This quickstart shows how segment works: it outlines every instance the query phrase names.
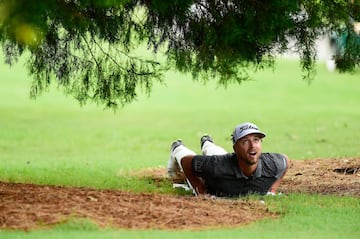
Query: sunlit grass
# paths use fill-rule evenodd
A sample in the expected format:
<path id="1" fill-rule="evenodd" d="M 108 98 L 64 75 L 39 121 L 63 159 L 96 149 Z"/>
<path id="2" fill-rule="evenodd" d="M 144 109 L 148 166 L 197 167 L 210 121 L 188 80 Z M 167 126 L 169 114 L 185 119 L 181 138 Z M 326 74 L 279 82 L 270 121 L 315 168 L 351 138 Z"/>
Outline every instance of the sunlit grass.
<path id="1" fill-rule="evenodd" d="M 157 187 L 150 179 L 140 179 L 128 175 L 132 171 L 152 167 L 165 167 L 168 158 L 171 141 L 181 137 L 187 146 L 200 153 L 199 138 L 205 132 L 211 134 L 217 143 L 231 151 L 230 134 L 235 125 L 244 121 L 256 122 L 267 134 L 263 147 L 265 151 L 284 152 L 293 160 L 336 157 L 360 157 L 360 142 L 355 138 L 360 129 L 360 98 L 357 93 L 360 86 L 359 75 L 328 73 L 323 65 L 319 65 L 316 79 L 310 84 L 302 80 L 298 62 L 292 61 L 279 61 L 275 71 L 268 70 L 254 74 L 254 80 L 238 85 L 232 85 L 226 89 L 211 82 L 205 86 L 191 80 L 189 76 L 172 73 L 166 74 L 166 85 L 155 85 L 152 94 L 148 97 L 140 93 L 138 101 L 114 112 L 95 105 L 80 107 L 77 102 L 54 87 L 35 101 L 28 98 L 30 80 L 22 68 L 9 69 L 1 65 L 0 110 L 0 156 L 0 180 L 4 181 L 111 188 L 126 190 L 174 193 L 169 182 Z M 66 224 L 50 231 L 20 232 L 1 232 L 1 238 L 21 238 L 25 236 L 31 238 L 170 238 L 276 238 L 359 238 L 359 199 L 342 197 L 298 195 L 290 195 L 282 198 L 265 199 L 268 206 L 282 215 L 276 220 L 267 220 L 238 228 L 218 230 L 192 231 L 153 231 L 101 230 L 86 222 Z"/>
<path id="2" fill-rule="evenodd" d="M 264 144 L 264 150 L 286 153 L 292 159 L 298 159 L 360 156 L 360 143 L 354 137 L 354 132 L 360 131 L 360 98 L 357 93 L 360 83 L 356 75 L 330 73 L 320 64 L 317 77 L 310 85 L 301 79 L 301 73 L 297 62 L 280 61 L 275 71 L 268 70 L 254 74 L 254 80 L 238 85 L 232 85 L 226 89 L 211 82 L 207 86 L 191 81 L 189 76 L 172 73 L 166 75 L 166 85 L 155 85 L 150 98 L 140 93 L 139 100 L 115 112 L 92 105 L 82 107 L 69 96 L 62 94 L 60 90 L 53 89 L 36 100 L 30 100 L 28 95 L 30 78 L 19 68 L 12 71 L 2 65 L 0 122 L 3 126 L 0 135 L 0 151 L 4 164 L 0 166 L 2 180 L 34 180 L 38 182 L 44 177 L 55 182 L 61 181 L 65 171 L 69 182 L 88 183 L 87 175 L 91 172 L 94 185 L 100 185 L 104 178 L 115 177 L 121 172 L 149 167 L 165 166 L 172 140 L 182 138 L 186 145 L 199 152 L 199 138 L 205 132 L 211 134 L 217 142 L 231 152 L 230 133 L 235 125 L 244 121 L 252 121 L 259 125 L 267 134 Z"/>

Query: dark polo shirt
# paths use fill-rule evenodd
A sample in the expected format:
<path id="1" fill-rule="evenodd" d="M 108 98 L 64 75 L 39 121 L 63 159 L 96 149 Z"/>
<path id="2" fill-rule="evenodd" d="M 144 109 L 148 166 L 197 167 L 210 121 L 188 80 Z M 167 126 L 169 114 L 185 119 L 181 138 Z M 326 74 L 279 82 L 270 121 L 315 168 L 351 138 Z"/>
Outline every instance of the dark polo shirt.
<path id="1" fill-rule="evenodd" d="M 249 194 L 266 194 L 272 185 L 278 178 L 282 176 L 286 168 L 286 161 L 284 155 L 275 153 L 262 153 L 259 158 L 258 165 L 253 175 L 249 177 L 245 176 L 238 165 L 235 153 L 228 153 L 230 154 L 206 156 L 198 155 L 193 157 L 192 164 L 193 173 L 203 179 L 208 193 L 221 197 L 232 197 L 243 196 Z"/>

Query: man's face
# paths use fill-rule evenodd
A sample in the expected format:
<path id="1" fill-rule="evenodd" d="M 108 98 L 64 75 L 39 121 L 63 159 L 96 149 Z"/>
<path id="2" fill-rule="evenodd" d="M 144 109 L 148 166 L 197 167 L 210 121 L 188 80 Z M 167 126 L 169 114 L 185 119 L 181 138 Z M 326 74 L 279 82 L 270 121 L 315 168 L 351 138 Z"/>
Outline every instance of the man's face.
<path id="1" fill-rule="evenodd" d="M 260 135 L 256 134 L 252 134 L 245 136 L 237 141 L 233 147 L 234 151 L 237 155 L 237 158 L 241 160 L 245 163 L 249 165 L 252 165 L 257 164 L 259 158 L 261 153 L 262 147 L 262 139 Z"/>

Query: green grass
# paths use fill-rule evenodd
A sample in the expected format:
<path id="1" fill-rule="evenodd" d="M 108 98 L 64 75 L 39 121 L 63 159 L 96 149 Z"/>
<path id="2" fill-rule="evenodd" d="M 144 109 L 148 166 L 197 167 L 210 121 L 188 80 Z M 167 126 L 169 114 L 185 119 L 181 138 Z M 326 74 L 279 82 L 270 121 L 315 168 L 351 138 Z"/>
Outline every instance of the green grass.
<path id="1" fill-rule="evenodd" d="M 0 153 L 5 164 L 0 165 L 0 179 L 10 181 L 48 182 L 54 184 L 67 184 L 103 187 L 119 187 L 117 175 L 142 168 L 164 166 L 168 157 L 169 147 L 173 139 L 182 138 L 187 146 L 199 152 L 199 138 L 205 132 L 210 133 L 218 143 L 230 151 L 231 147 L 229 137 L 235 125 L 244 121 L 252 121 L 259 125 L 267 134 L 263 147 L 265 151 L 285 152 L 291 159 L 298 159 L 360 156 L 360 143 L 354 136 L 354 132 L 360 132 L 360 98 L 358 94 L 360 83 L 357 75 L 341 75 L 327 72 L 324 66 L 319 66 L 317 78 L 310 85 L 302 80 L 298 63 L 281 61 L 275 73 L 270 70 L 254 74 L 254 81 L 245 82 L 241 85 L 233 85 L 225 89 L 212 82 L 205 87 L 201 84 L 191 81 L 188 76 L 170 73 L 166 76 L 167 85 L 155 85 L 150 98 L 140 95 L 138 101 L 116 112 L 91 105 L 80 107 L 76 101 L 53 88 L 35 101 L 29 99 L 28 93 L 30 80 L 20 67 L 11 70 L 1 65 L 1 113 L 0 123 L 3 127 L 0 133 Z"/>
<path id="2" fill-rule="evenodd" d="M 211 134 L 217 143 L 231 151 L 230 135 L 235 125 L 244 121 L 251 121 L 259 125 L 267 134 L 263 144 L 263 150 L 286 153 L 292 160 L 337 157 L 360 157 L 360 143 L 356 135 L 360 128 L 359 71 L 356 75 L 328 73 L 323 65 L 319 65 L 316 79 L 310 84 L 302 80 L 298 62 L 292 61 L 279 61 L 275 71 L 268 70 L 254 74 L 254 80 L 238 85 L 232 85 L 225 89 L 211 82 L 205 86 L 191 80 L 189 76 L 172 73 L 166 74 L 166 85 L 156 84 L 149 98 L 140 93 L 139 100 L 114 113 L 92 104 L 82 107 L 69 96 L 64 95 L 54 87 L 35 101 L 29 99 L 29 78 L 20 66 L 10 69 L 5 65 L 0 65 L 0 126 L 0 180 L 4 181 L 113 188 L 138 191 L 173 192 L 169 185 L 158 188 L 146 180 L 138 180 L 125 175 L 130 171 L 151 167 L 164 167 L 167 162 L 171 141 L 181 137 L 187 146 L 199 152 L 199 138 L 205 132 Z M 59 226 L 51 230 L 30 232 L 0 232 L 0 238 L 21 238 L 26 235 L 31 238 L 104 238 L 170 238 L 270 238 L 359 238 L 359 199 L 341 197 L 297 195 L 276 199 L 269 199 L 268 203 L 283 214 L 279 219 L 262 221 L 248 226 L 218 230 L 174 232 L 156 231 L 99 230 L 86 222 Z"/>

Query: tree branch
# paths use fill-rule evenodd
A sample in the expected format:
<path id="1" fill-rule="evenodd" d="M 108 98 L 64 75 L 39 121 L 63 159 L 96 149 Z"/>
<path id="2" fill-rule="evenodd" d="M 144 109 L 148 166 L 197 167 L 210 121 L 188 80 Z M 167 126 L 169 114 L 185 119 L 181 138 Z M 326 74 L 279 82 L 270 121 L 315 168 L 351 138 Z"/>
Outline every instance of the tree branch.
<path id="1" fill-rule="evenodd" d="M 82 33 L 81 36 L 85 43 L 87 47 L 89 52 L 90 52 L 90 54 L 95 62 L 97 66 L 99 74 L 102 73 L 103 73 L 102 68 L 100 64 L 97 60 L 96 57 L 91 49 L 90 45 L 86 39 L 86 38 Z"/>

